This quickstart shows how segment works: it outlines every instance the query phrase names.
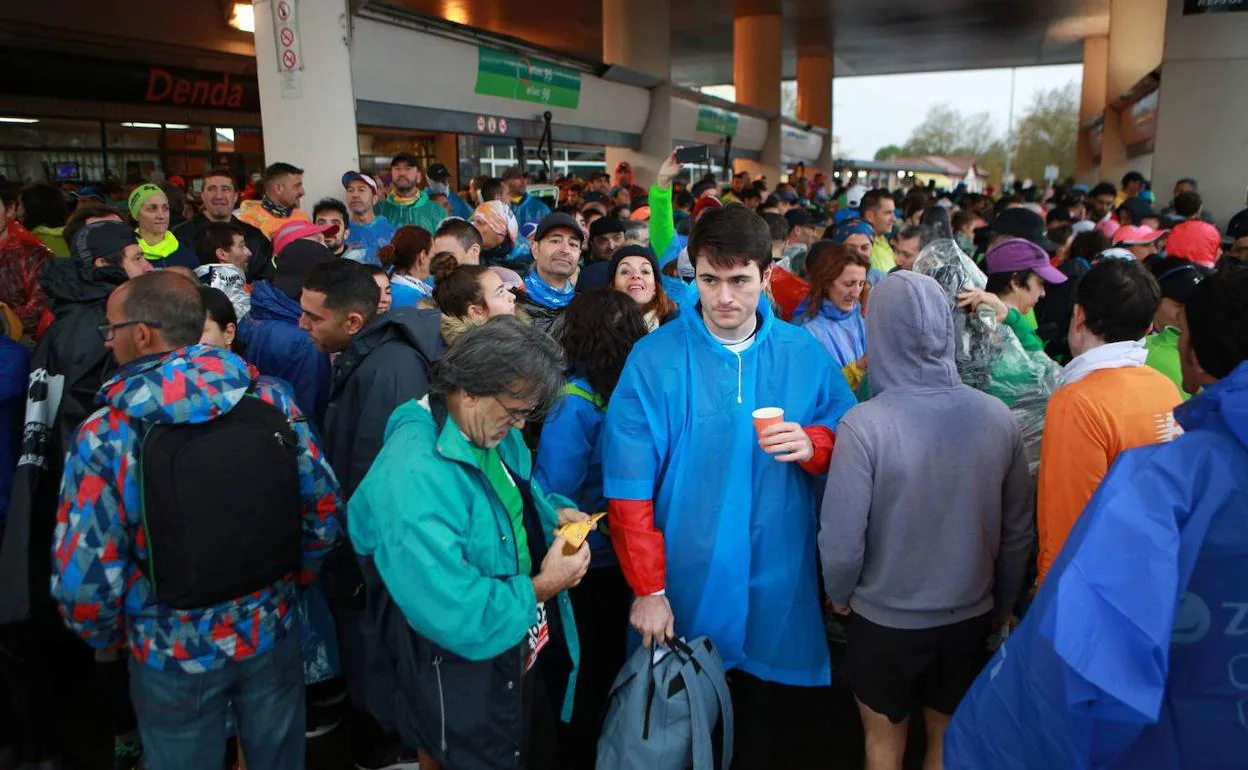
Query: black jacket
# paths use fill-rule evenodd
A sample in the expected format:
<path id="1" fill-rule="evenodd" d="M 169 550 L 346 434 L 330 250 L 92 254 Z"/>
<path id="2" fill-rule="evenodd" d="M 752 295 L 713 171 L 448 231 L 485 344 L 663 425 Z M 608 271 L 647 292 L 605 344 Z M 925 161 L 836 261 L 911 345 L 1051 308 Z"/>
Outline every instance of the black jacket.
<path id="1" fill-rule="evenodd" d="M 250 283 L 266 277 L 272 255 L 272 244 L 261 230 L 232 216 L 231 223 L 243 230 L 246 244 L 252 255 L 245 273 L 246 280 Z M 196 248 L 196 235 L 209 220 L 201 213 L 171 229 L 178 242 L 194 252 Z"/>
<path id="2" fill-rule="evenodd" d="M 557 341 L 561 340 L 566 307 L 553 309 L 536 303 L 527 292 L 520 290 L 516 292 L 516 307 L 524 311 L 530 319 L 533 326 L 545 332 Z"/>
<path id="3" fill-rule="evenodd" d="M 116 366 L 96 327 L 107 323 L 105 310 L 109 294 L 127 278 L 118 266 L 94 267 L 90 262 L 60 258 L 47 264 L 39 279 L 56 319 L 33 352 L 22 441 L 0 556 L 0 626 L 56 613 L 50 597 L 50 558 L 56 507 L 66 451 L 79 424 L 96 409 L 96 392 Z"/>
<path id="4" fill-rule="evenodd" d="M 386 425 L 393 410 L 409 400 L 422 398 L 429 390 L 430 366 L 440 358 L 442 349 L 440 314 L 436 311 L 411 308 L 393 311 L 380 316 L 359 332 L 334 364 L 331 376 L 329 403 L 323 423 L 323 447 L 343 490 L 344 498 L 349 498 L 368 471 L 382 446 Z"/>
<path id="5" fill-rule="evenodd" d="M 1046 295 L 1036 304 L 1037 334 L 1045 343 L 1045 349 L 1049 356 L 1060 363 L 1068 362 L 1071 356 L 1067 340 L 1067 336 L 1074 308 L 1076 292 L 1081 278 L 1091 268 L 1085 259 L 1067 259 L 1058 268 L 1068 279 L 1065 283 L 1046 285 Z"/>

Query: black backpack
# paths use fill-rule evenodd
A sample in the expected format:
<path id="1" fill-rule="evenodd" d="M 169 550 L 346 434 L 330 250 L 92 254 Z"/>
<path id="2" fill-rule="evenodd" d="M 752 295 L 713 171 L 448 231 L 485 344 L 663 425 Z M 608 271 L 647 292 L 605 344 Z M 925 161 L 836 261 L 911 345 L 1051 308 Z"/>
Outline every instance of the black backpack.
<path id="1" fill-rule="evenodd" d="M 280 409 L 249 393 L 229 411 L 207 422 L 194 424 L 154 425 L 147 429 L 139 452 L 140 490 L 148 558 L 140 567 L 151 583 L 158 601 L 173 608 L 184 610 L 204 608 L 255 592 L 300 569 L 302 558 L 302 499 L 299 481 L 297 435 Z"/>

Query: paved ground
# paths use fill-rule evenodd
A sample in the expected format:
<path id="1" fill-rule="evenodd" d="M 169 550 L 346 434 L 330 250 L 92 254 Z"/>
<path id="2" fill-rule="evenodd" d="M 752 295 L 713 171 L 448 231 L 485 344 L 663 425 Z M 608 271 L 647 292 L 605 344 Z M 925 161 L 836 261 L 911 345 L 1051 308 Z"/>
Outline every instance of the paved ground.
<path id="1" fill-rule="evenodd" d="M 862 766 L 862 732 L 852 698 L 842 681 L 834 680 L 833 687 L 804 690 L 802 707 L 798 710 L 791 734 L 796 737 L 784 753 L 777 757 L 773 767 L 789 770 L 859 770 Z M 62 725 L 62 745 L 66 747 L 65 770 L 108 770 L 111 766 L 111 739 L 99 718 L 103 708 L 86 684 L 76 686 L 72 680 L 65 682 L 66 705 Z M 351 770 L 351 765 L 340 730 L 310 741 L 308 756 L 308 770 Z M 922 736 L 912 732 L 906 770 L 917 770 L 921 766 Z M 841 650 L 834 646 L 834 668 Z M 768 768 L 751 768 L 748 770 L 772 770 Z"/>

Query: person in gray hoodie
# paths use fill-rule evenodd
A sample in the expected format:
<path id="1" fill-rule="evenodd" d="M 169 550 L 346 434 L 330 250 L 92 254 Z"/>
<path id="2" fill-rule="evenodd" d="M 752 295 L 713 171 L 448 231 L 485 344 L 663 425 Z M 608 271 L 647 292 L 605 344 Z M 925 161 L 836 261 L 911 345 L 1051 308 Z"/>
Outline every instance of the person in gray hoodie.
<path id="1" fill-rule="evenodd" d="M 822 510 L 819 544 L 828 599 L 839 614 L 849 614 L 844 672 L 857 700 L 866 731 L 867 768 L 901 768 L 909 717 L 921 704 L 928 733 L 926 767 L 940 767 L 943 731 L 958 703 L 988 658 L 987 638 L 1008 619 L 1021 590 L 1034 535 L 1031 484 L 1020 432 L 1008 409 L 1000 401 L 961 383 L 954 361 L 954 327 L 944 294 L 934 279 L 911 272 L 898 272 L 883 279 L 873 290 L 866 330 L 874 398 L 848 411 L 839 424 Z"/>

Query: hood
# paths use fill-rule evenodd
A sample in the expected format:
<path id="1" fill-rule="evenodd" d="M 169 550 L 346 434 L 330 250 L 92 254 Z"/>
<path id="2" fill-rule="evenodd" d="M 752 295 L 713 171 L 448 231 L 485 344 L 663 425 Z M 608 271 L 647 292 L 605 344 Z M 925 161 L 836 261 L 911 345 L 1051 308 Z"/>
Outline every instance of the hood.
<path id="1" fill-rule="evenodd" d="M 895 387 L 930 388 L 948 388 L 961 384 L 954 360 L 954 325 L 945 294 L 933 278 L 903 270 L 887 276 L 872 290 L 867 318 L 867 349 L 872 390 L 876 393 Z"/>
<path id="2" fill-rule="evenodd" d="M 254 283 L 250 297 L 251 303 L 251 317 L 257 321 L 281 321 L 297 325 L 302 314 L 299 303 L 280 291 L 269 280 Z"/>
<path id="3" fill-rule="evenodd" d="M 373 352 L 387 343 L 398 341 L 416 350 L 431 364 L 440 358 L 442 347 L 440 313 L 435 310 L 405 308 L 386 313 L 378 317 L 355 336 L 348 347 L 335 363 L 334 374 L 335 381 L 347 378 Z"/>
<path id="4" fill-rule="evenodd" d="M 197 344 L 166 353 L 143 357 L 127 364 L 101 386 L 100 400 L 132 417 L 147 422 L 165 424 L 188 424 L 203 423 L 233 408 L 245 395 L 252 382 L 252 374 L 243 359 L 225 349 Z"/>
<path id="5" fill-rule="evenodd" d="M 1207 387 L 1199 394 L 1174 410 L 1177 421 L 1187 431 L 1202 429 L 1216 429 L 1220 422 L 1243 446 L 1248 447 L 1248 361 L 1243 361 L 1226 377 Z"/>
<path id="6" fill-rule="evenodd" d="M 48 296 L 54 313 L 59 314 L 69 305 L 87 303 L 97 303 L 106 301 L 111 292 L 128 279 L 122 267 L 111 264 L 103 267 L 94 266 L 90 261 L 74 259 L 59 259 L 47 263 L 39 277 L 40 286 Z"/>
<path id="7" fill-rule="evenodd" d="M 444 314 L 440 318 L 440 327 L 442 336 L 446 344 L 450 345 L 461 335 L 469 329 L 481 324 L 478 322 L 474 321 L 466 317 L 460 317 Z"/>

